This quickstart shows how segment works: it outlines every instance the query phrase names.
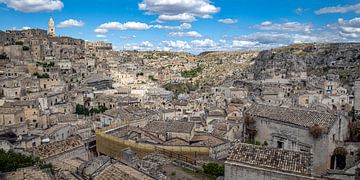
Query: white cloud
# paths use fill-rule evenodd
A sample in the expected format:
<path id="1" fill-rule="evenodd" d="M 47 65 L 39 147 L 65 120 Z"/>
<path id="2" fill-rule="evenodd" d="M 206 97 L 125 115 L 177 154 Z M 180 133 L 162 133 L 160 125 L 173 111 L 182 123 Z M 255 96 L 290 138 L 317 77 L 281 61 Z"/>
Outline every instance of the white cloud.
<path id="1" fill-rule="evenodd" d="M 174 50 L 180 50 L 189 49 L 191 48 L 189 44 L 185 41 L 181 41 L 177 40 L 178 41 L 162 41 L 161 45 L 166 46 L 164 47 L 170 48 Z"/>
<path id="2" fill-rule="evenodd" d="M 97 38 L 106 38 L 108 36 L 101 34 L 96 35 Z"/>
<path id="3" fill-rule="evenodd" d="M 345 37 L 352 38 L 360 38 L 360 18 L 354 18 L 349 20 L 345 20 L 341 18 L 338 19 L 338 24 L 340 32 L 341 35 Z"/>
<path id="4" fill-rule="evenodd" d="M 245 47 L 247 48 L 256 46 L 258 43 L 256 42 L 250 41 L 234 40 L 233 39 L 232 46 L 237 47 Z"/>
<path id="5" fill-rule="evenodd" d="M 265 21 L 261 23 L 261 26 L 267 26 L 272 25 L 272 22 L 270 21 Z"/>
<path id="6" fill-rule="evenodd" d="M 146 24 L 147 23 L 135 22 L 128 22 L 124 23 L 116 22 L 109 22 L 107 23 L 101 24 L 99 27 L 94 30 L 95 32 L 100 33 L 105 33 L 109 31 L 110 30 L 122 30 L 120 31 L 129 30 L 147 30 L 151 28 L 152 27 Z"/>
<path id="7" fill-rule="evenodd" d="M 3 3 L 7 5 L 7 7 L 11 8 L 17 11 L 26 12 L 48 12 L 52 11 L 61 10 L 64 6 L 63 2 L 60 0 L 0 0 L 0 4 Z"/>
<path id="8" fill-rule="evenodd" d="M 32 28 L 30 27 L 24 26 L 26 27 L 22 27 L 21 30 L 28 30 Z"/>
<path id="9" fill-rule="evenodd" d="M 158 22 L 171 21 L 187 22 L 191 22 L 196 21 L 196 18 L 192 15 L 186 14 L 188 13 L 182 13 L 184 14 L 170 15 L 160 15 L 157 20 Z"/>
<path id="10" fill-rule="evenodd" d="M 265 21 L 260 24 L 255 26 L 257 28 L 261 30 L 283 31 L 296 32 L 310 32 L 312 29 L 312 24 L 295 22 L 288 22 L 281 24 L 273 24 L 273 23 L 269 21 Z"/>
<path id="11" fill-rule="evenodd" d="M 195 31 L 191 31 L 187 32 L 170 32 L 169 35 L 171 37 L 183 37 L 198 38 L 203 36 L 199 33 Z"/>
<path id="12" fill-rule="evenodd" d="M 322 8 L 314 12 L 318 15 L 322 14 L 339 13 L 356 12 L 354 13 L 360 14 L 360 3 L 358 4 L 353 5 L 339 6 L 341 5 L 335 6 Z"/>
<path id="13" fill-rule="evenodd" d="M 192 25 L 188 23 L 182 23 L 181 25 L 177 26 L 171 26 L 157 25 L 153 25 L 152 27 L 157 29 L 161 29 L 174 30 L 180 30 L 191 29 L 192 27 Z"/>
<path id="14" fill-rule="evenodd" d="M 108 31 L 109 30 L 105 29 L 98 28 L 93 31 L 96 33 L 107 33 Z"/>
<path id="15" fill-rule="evenodd" d="M 217 45 L 213 40 L 209 39 L 205 39 L 203 40 L 195 40 L 191 41 L 191 44 L 196 47 L 198 48 L 199 47 L 203 48 L 206 47 L 215 47 Z"/>
<path id="16" fill-rule="evenodd" d="M 298 15 L 302 15 L 306 10 L 302 8 L 298 8 L 293 11 Z"/>
<path id="17" fill-rule="evenodd" d="M 155 14 L 159 15 L 158 20 L 163 21 L 175 21 L 188 22 L 195 21 L 195 17 L 206 18 L 212 18 L 211 14 L 219 13 L 220 9 L 212 4 L 209 0 L 144 0 L 138 4 L 139 9 L 145 11 L 150 15 Z"/>
<path id="18" fill-rule="evenodd" d="M 181 25 L 177 26 L 167 26 L 158 24 L 156 25 L 149 25 L 144 23 L 138 22 L 132 22 L 122 23 L 124 24 L 117 22 L 108 22 L 110 23 L 105 23 L 101 25 L 94 30 L 95 33 L 106 33 L 110 30 L 147 30 L 151 28 L 160 29 L 172 30 L 176 30 L 180 31 L 182 30 L 191 29 L 192 28 L 191 24 L 187 23 L 182 23 Z"/>
<path id="19" fill-rule="evenodd" d="M 64 21 L 60 23 L 59 23 L 57 27 L 61 28 L 72 27 L 70 26 L 77 27 L 82 27 L 86 24 L 84 22 L 80 20 L 80 21 L 72 19 L 69 19 Z"/>
<path id="20" fill-rule="evenodd" d="M 154 47 L 154 45 L 148 41 L 143 41 L 141 44 L 142 47 Z"/>
<path id="21" fill-rule="evenodd" d="M 233 24 L 238 22 L 238 20 L 236 19 L 232 19 L 229 18 L 225 19 L 219 19 L 218 22 L 219 22 L 227 24 Z"/>

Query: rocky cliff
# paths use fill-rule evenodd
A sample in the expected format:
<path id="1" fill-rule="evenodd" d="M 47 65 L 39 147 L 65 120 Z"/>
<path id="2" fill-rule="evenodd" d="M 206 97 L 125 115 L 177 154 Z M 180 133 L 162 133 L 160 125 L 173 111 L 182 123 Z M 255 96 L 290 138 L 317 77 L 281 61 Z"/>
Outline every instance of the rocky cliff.
<path id="1" fill-rule="evenodd" d="M 254 57 L 255 63 L 250 69 L 254 74 L 256 79 L 268 78 L 274 75 L 283 75 L 287 78 L 290 78 L 298 72 L 307 72 L 308 76 L 323 76 L 329 74 L 337 74 L 344 83 L 349 83 L 355 79 L 360 77 L 360 43 L 316 43 L 312 44 L 297 44 L 269 50 L 261 51 L 255 59 Z"/>

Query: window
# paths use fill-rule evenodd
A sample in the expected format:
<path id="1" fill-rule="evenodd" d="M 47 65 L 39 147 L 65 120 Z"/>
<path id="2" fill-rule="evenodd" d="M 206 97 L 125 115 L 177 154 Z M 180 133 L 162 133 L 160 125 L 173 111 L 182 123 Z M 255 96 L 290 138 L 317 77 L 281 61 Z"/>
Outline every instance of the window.
<path id="1" fill-rule="evenodd" d="M 277 148 L 279 148 L 283 149 L 284 147 L 284 142 L 278 141 L 277 142 Z"/>

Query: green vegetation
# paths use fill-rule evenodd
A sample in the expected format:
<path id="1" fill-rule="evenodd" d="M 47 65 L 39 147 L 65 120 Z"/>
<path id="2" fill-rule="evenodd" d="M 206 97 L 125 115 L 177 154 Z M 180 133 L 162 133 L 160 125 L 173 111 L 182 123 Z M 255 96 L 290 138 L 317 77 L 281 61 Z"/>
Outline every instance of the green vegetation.
<path id="1" fill-rule="evenodd" d="M 37 66 L 41 66 L 45 68 L 50 67 L 54 67 L 55 65 L 55 63 L 53 62 L 46 63 L 45 61 L 45 63 L 39 62 L 36 63 Z"/>
<path id="2" fill-rule="evenodd" d="M 23 45 L 23 42 L 22 41 L 19 41 L 15 42 L 15 45 Z"/>
<path id="3" fill-rule="evenodd" d="M 23 51 L 29 51 L 31 49 L 27 46 L 23 46 Z"/>
<path id="4" fill-rule="evenodd" d="M 154 79 L 154 76 L 151 75 L 147 77 L 149 78 L 149 79 L 155 82 L 158 81 L 155 77 Z"/>
<path id="5" fill-rule="evenodd" d="M 9 59 L 9 58 L 5 52 L 4 51 L 1 55 L 0 53 L 0 59 Z"/>
<path id="6" fill-rule="evenodd" d="M 167 91 L 171 91 L 175 94 L 177 95 L 180 94 L 185 93 L 189 94 L 191 90 L 192 91 L 194 91 L 198 88 L 192 84 L 188 83 L 169 83 L 162 86 L 162 87 L 166 89 Z"/>
<path id="7" fill-rule="evenodd" d="M 145 75 L 144 74 L 143 72 L 140 72 L 136 74 L 136 77 L 141 76 Z"/>
<path id="8" fill-rule="evenodd" d="M 83 115 L 88 116 L 90 115 L 102 113 L 106 111 L 108 109 L 104 106 L 100 106 L 97 108 L 88 109 L 88 108 L 83 105 L 77 104 L 76 107 L 75 113 L 79 115 Z"/>
<path id="9" fill-rule="evenodd" d="M 36 72 L 37 73 L 32 74 L 35 76 L 40 79 L 43 78 L 50 78 L 49 74 L 45 73 L 44 74 L 40 74 Z"/>
<path id="10" fill-rule="evenodd" d="M 181 76 L 185 78 L 193 78 L 198 76 L 198 74 L 204 69 L 200 66 L 197 66 L 197 67 L 190 70 L 181 72 Z"/>
<path id="11" fill-rule="evenodd" d="M 209 163 L 205 165 L 204 164 L 203 169 L 205 174 L 211 175 L 216 177 L 223 176 L 224 176 L 224 165 L 215 163 Z"/>
<path id="12" fill-rule="evenodd" d="M 52 166 L 51 164 L 47 164 L 44 162 L 40 160 L 40 158 L 32 156 L 28 156 L 17 153 L 11 150 L 7 152 L 3 151 L 5 150 L 0 149 L 0 164 L 1 164 L 0 168 L 0 172 L 7 172 L 14 171 L 19 168 L 29 167 L 32 166 L 36 165 L 42 169 L 50 169 L 52 172 Z"/>
<path id="13" fill-rule="evenodd" d="M 252 140 L 249 140 L 245 141 L 245 143 L 259 146 L 262 144 L 258 141 Z M 265 140 L 264 144 L 266 147 L 268 145 L 266 141 Z"/>

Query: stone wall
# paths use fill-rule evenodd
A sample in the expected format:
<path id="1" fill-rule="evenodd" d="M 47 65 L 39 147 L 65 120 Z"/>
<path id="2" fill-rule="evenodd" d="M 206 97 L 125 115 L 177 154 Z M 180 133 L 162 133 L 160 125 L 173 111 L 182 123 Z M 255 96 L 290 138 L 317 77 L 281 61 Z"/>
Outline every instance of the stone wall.
<path id="1" fill-rule="evenodd" d="M 355 83 L 354 89 L 355 99 L 355 105 L 354 103 L 355 110 L 360 111 L 360 80 L 357 80 Z"/>

